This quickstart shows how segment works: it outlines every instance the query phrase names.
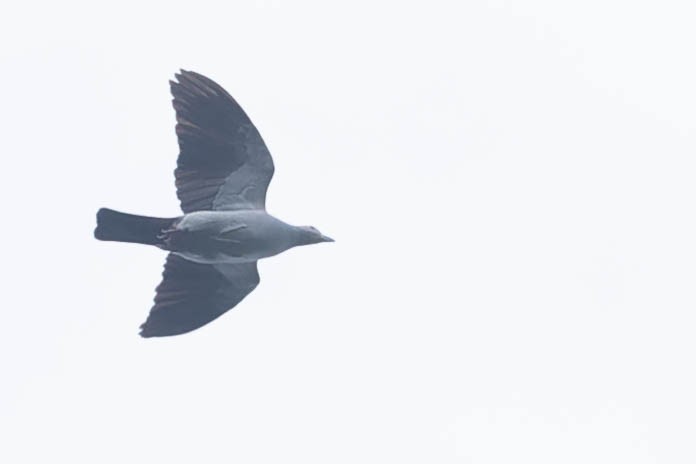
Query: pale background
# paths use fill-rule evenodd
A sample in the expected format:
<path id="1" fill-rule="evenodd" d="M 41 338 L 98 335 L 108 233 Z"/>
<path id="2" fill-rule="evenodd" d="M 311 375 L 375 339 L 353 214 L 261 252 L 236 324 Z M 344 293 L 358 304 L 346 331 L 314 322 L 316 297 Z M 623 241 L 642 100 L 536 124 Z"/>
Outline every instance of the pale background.
<path id="1" fill-rule="evenodd" d="M 692 1 L 536 1 L 442 2 L 173 2 L 149 3 L 48 2 L 4 4 L 0 17 L 0 92 L 3 304 L 0 314 L 0 461 L 4 463 L 565 463 L 696 463 L 695 285 L 696 281 L 696 123 L 695 8 Z M 206 74 L 231 91 L 255 121 L 275 157 L 276 175 L 269 192 L 269 212 L 295 224 L 311 224 L 338 240 L 335 244 L 296 249 L 260 264 L 262 283 L 238 308 L 194 334 L 146 341 L 136 336 L 159 282 L 164 252 L 141 246 L 98 242 L 91 237 L 98 206 L 167 217 L 178 213 L 172 175 L 177 149 L 167 81 L 180 66 Z"/>

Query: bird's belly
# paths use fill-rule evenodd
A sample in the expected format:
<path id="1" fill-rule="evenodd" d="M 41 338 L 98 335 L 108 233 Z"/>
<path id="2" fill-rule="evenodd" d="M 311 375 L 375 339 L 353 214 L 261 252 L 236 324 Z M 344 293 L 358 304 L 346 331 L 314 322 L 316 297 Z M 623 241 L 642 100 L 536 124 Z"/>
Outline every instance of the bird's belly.
<path id="1" fill-rule="evenodd" d="M 190 261 L 202 264 L 223 264 L 221 263 L 231 264 L 244 263 L 257 261 L 260 258 L 256 258 L 249 256 L 238 256 L 221 253 L 214 254 L 189 251 L 177 251 L 172 253 L 174 253 Z"/>
<path id="2" fill-rule="evenodd" d="M 238 263 L 253 262 L 263 258 L 275 255 L 279 253 L 283 250 L 273 244 L 250 241 L 241 242 L 234 240 L 226 240 L 213 237 L 205 240 L 200 240 L 185 249 L 176 250 L 175 253 L 184 258 L 191 261 L 204 264 L 227 263 L 231 264 Z"/>

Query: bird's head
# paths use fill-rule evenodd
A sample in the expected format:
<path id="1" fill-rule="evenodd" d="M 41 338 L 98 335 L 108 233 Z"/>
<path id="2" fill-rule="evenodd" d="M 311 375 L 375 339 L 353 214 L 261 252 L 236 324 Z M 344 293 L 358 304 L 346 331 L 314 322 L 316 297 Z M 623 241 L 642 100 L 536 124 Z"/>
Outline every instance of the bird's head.
<path id="1" fill-rule="evenodd" d="M 311 244 L 325 242 L 333 242 L 335 241 L 331 238 L 322 234 L 319 230 L 312 226 L 298 226 L 297 229 L 300 234 L 300 240 L 301 244 Z"/>

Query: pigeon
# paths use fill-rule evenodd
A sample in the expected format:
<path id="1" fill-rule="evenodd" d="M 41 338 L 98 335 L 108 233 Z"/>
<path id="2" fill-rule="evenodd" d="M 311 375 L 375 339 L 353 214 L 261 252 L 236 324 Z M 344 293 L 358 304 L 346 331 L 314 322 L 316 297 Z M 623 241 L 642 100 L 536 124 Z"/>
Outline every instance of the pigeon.
<path id="1" fill-rule="evenodd" d="M 181 70 L 170 83 L 177 123 L 176 127 L 179 149 L 175 178 L 176 192 L 184 215 L 172 218 L 162 218 L 128 214 L 105 208 L 98 210 L 95 239 L 151 245 L 169 252 L 149 316 L 139 329 L 142 337 L 161 337 L 185 334 L 206 325 L 240 303 L 260 282 L 256 261 L 298 246 L 334 241 L 313 227 L 291 225 L 267 213 L 265 203 L 267 188 L 274 173 L 273 160 L 259 132 L 234 98 L 217 83 L 196 72 Z"/>

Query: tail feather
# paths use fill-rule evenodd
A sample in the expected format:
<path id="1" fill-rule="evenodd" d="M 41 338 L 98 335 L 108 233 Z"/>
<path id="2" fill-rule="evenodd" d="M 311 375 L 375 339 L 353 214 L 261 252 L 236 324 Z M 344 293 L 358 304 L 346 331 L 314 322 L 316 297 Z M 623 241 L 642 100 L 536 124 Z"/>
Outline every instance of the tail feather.
<path id="1" fill-rule="evenodd" d="M 97 226 L 94 232 L 94 236 L 99 240 L 108 241 L 114 241 L 136 243 L 153 245 L 157 245 L 162 243 L 158 237 L 164 229 L 168 229 L 174 225 L 178 218 L 158 218 L 128 214 L 105 208 L 101 208 L 97 214 Z"/>

